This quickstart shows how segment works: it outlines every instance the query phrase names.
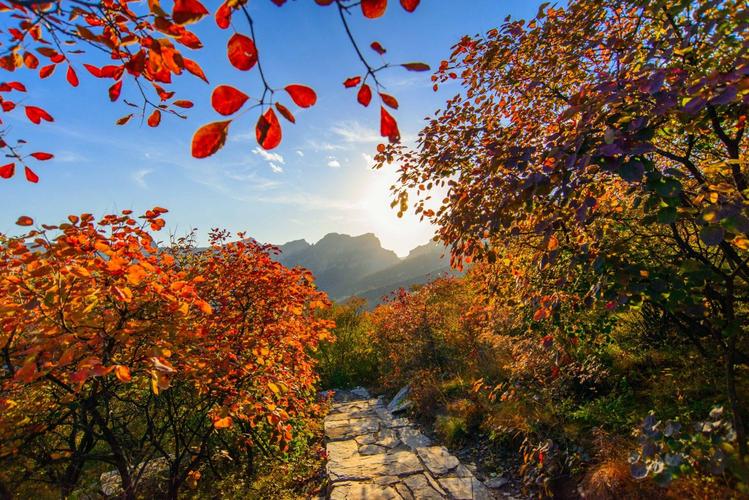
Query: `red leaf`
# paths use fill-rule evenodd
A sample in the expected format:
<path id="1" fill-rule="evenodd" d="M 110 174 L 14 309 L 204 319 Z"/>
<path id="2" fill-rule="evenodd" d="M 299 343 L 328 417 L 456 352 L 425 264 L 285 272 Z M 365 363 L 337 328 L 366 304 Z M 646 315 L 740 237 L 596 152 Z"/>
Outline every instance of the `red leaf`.
<path id="1" fill-rule="evenodd" d="M 402 64 L 400 65 L 410 71 L 428 71 L 430 70 L 430 66 L 424 63 L 418 62 L 414 62 L 412 63 L 408 63 Z"/>
<path id="2" fill-rule="evenodd" d="M 217 25 L 222 29 L 226 29 L 230 26 L 232 14 L 232 9 L 229 4 L 229 0 L 226 0 L 219 8 L 215 13 L 215 20 Z"/>
<path id="3" fill-rule="evenodd" d="M 151 127 L 156 127 L 160 124 L 161 118 L 161 114 L 160 110 L 156 109 L 155 109 L 152 114 L 148 117 L 147 124 Z"/>
<path id="4" fill-rule="evenodd" d="M 292 123 L 295 123 L 295 118 L 293 114 L 286 107 L 281 104 L 277 102 L 278 103 L 275 103 L 276 108 L 283 117 Z"/>
<path id="5" fill-rule="evenodd" d="M 123 83 L 123 80 L 119 80 L 109 88 L 109 96 L 111 101 L 116 101 L 119 97 L 120 96 Z"/>
<path id="6" fill-rule="evenodd" d="M 66 77 L 71 86 L 76 87 L 79 85 L 79 81 L 76 73 L 72 66 L 68 66 Z"/>
<path id="7" fill-rule="evenodd" d="M 389 114 L 385 108 L 381 106 L 381 121 L 380 130 L 381 136 L 388 138 L 390 142 L 397 142 L 400 138 L 400 133 L 397 125 L 397 121 Z"/>
<path id="8" fill-rule="evenodd" d="M 388 106 L 393 109 L 398 109 L 399 105 L 398 101 L 392 96 L 384 93 L 380 93 L 380 96 L 383 102 Z"/>
<path id="9" fill-rule="evenodd" d="M 34 222 L 32 218 L 28 216 L 22 216 L 17 219 L 16 224 L 16 225 L 23 226 L 29 226 L 33 225 Z"/>
<path id="10" fill-rule="evenodd" d="M 221 85 L 215 88 L 211 96 L 211 103 L 213 108 L 219 113 L 223 115 L 231 115 L 239 110 L 247 100 L 249 96 L 234 87 L 227 85 Z"/>
<path id="11" fill-rule="evenodd" d="M 54 64 L 50 64 L 41 68 L 39 72 L 39 76 L 43 79 L 48 77 L 51 76 L 54 71 L 56 66 Z"/>
<path id="12" fill-rule="evenodd" d="M 27 180 L 28 181 L 32 183 L 38 183 L 39 179 L 39 178 L 36 173 L 33 172 L 29 167 L 25 167 L 25 176 Z"/>
<path id="13" fill-rule="evenodd" d="M 31 121 L 35 124 L 40 124 L 41 120 L 45 120 L 50 122 L 54 121 L 53 117 L 46 111 L 44 109 L 34 106 L 25 106 L 25 112 L 30 121 Z"/>
<path id="14" fill-rule="evenodd" d="M 238 33 L 235 33 L 228 42 L 227 51 L 228 58 L 231 64 L 238 69 L 244 71 L 250 70 L 257 62 L 258 54 L 253 40 L 248 37 Z"/>
<path id="15" fill-rule="evenodd" d="M 192 108 L 194 104 L 193 103 L 192 101 L 186 100 L 174 100 L 173 105 L 178 107 L 187 109 L 188 108 Z"/>
<path id="16" fill-rule="evenodd" d="M 380 17 L 385 13 L 387 6 L 387 0 L 361 0 L 361 7 L 363 15 L 368 18 L 372 19 Z"/>
<path id="17" fill-rule="evenodd" d="M 366 107 L 370 104 L 372 97 L 372 93 L 371 89 L 367 84 L 363 84 L 359 90 L 357 97 L 357 101 L 362 105 Z"/>
<path id="18" fill-rule="evenodd" d="M 6 85 L 11 89 L 13 89 L 22 92 L 26 92 L 26 87 L 20 82 L 15 81 L 11 82 L 8 82 L 4 85 Z"/>
<path id="19" fill-rule="evenodd" d="M 9 179 L 10 178 L 14 175 L 15 171 L 15 164 L 13 163 L 9 163 L 0 167 L 0 177 L 5 179 Z"/>
<path id="20" fill-rule="evenodd" d="M 315 1 L 318 5 L 325 6 L 332 4 L 334 0 L 315 0 Z"/>
<path id="21" fill-rule="evenodd" d="M 313 106 L 316 102 L 317 97 L 313 89 L 307 86 L 294 84 L 285 87 L 285 89 L 295 103 L 302 108 L 307 108 Z"/>
<path id="22" fill-rule="evenodd" d="M 32 153 L 29 155 L 40 161 L 50 160 L 55 156 L 51 154 L 44 152 L 34 152 L 36 153 Z"/>
<path id="23" fill-rule="evenodd" d="M 257 141 L 264 149 L 269 150 L 275 148 L 280 144 L 282 137 L 281 127 L 276 115 L 272 108 L 269 108 L 259 119 L 256 126 L 256 137 Z"/>
<path id="24" fill-rule="evenodd" d="M 409 12 L 413 12 L 418 6 L 420 4 L 420 0 L 400 0 L 401 5 L 405 10 Z"/>
<path id="25" fill-rule="evenodd" d="M 374 51 L 383 56 L 386 52 L 386 50 L 379 42 L 375 41 L 370 46 Z"/>
<path id="26" fill-rule="evenodd" d="M 174 22 L 181 25 L 197 22 L 208 13 L 207 9 L 197 0 L 175 0 L 172 15 Z"/>
<path id="27" fill-rule="evenodd" d="M 200 66 L 196 62 L 192 60 L 187 58 L 183 58 L 184 66 L 190 73 L 200 78 L 208 84 L 208 79 Z"/>
<path id="28" fill-rule="evenodd" d="M 95 77 L 100 78 L 102 77 L 102 73 L 101 69 L 95 66 L 88 64 L 83 63 L 85 64 L 82 65 Z"/>
<path id="29" fill-rule="evenodd" d="M 356 77 L 352 77 L 345 80 L 343 84 L 347 88 L 351 88 L 357 86 L 361 81 L 361 77 L 357 76 Z"/>
<path id="30" fill-rule="evenodd" d="M 232 120 L 209 123 L 197 130 L 193 137 L 191 151 L 194 158 L 204 158 L 212 155 L 220 149 L 225 143 L 227 136 L 229 125 Z"/>

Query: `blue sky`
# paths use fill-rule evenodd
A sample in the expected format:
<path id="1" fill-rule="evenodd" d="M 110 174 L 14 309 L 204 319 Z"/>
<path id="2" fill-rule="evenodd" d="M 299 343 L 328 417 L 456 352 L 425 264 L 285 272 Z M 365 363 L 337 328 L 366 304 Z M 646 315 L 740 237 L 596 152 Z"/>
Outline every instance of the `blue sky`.
<path id="1" fill-rule="evenodd" d="M 385 246 L 403 255 L 432 236 L 433 228 L 411 216 L 398 219 L 389 206 L 389 189 L 395 168 L 373 172 L 370 162 L 379 138 L 379 104 L 364 108 L 355 101 L 355 90 L 344 89 L 340 82 L 363 71 L 333 7 L 320 8 L 310 0 L 295 1 L 279 8 L 267 0 L 256 0 L 250 4 L 256 24 L 257 45 L 266 75 L 275 88 L 298 82 L 317 89 L 318 105 L 297 113 L 297 125 L 283 123 L 284 141 L 270 153 L 259 150 L 254 139 L 255 110 L 234 120 L 226 147 L 209 159 L 197 160 L 190 158 L 189 146 L 192 133 L 203 123 L 221 119 L 210 107 L 210 92 L 216 84 L 229 83 L 256 97 L 261 89 L 256 69 L 249 72 L 235 71 L 225 58 L 225 45 L 231 32 L 218 30 L 210 17 L 194 26 L 205 48 L 187 55 L 201 63 L 212 84 L 188 76 L 177 78 L 172 88 L 195 103 L 186 122 L 165 116 L 160 127 L 152 129 L 134 120 L 125 127 L 115 127 L 115 120 L 131 111 L 121 101 L 113 104 L 107 98 L 108 81 L 94 79 L 78 64 L 80 86 L 72 90 L 65 82 L 62 67 L 48 80 L 5 74 L 3 78 L 27 81 L 29 102 L 45 107 L 55 118 L 55 123 L 33 126 L 18 113 L 5 124 L 13 137 L 24 137 L 33 145 L 26 151 L 43 150 L 56 154 L 55 160 L 35 164 L 42 181 L 35 185 L 26 182 L 22 174 L 0 182 L 0 232 L 16 233 L 15 220 L 21 215 L 30 215 L 39 223 L 58 223 L 68 214 L 90 212 L 99 215 L 125 209 L 141 212 L 158 204 L 169 209 L 167 229 L 180 234 L 197 227 L 202 242 L 212 226 L 244 231 L 259 240 L 280 243 L 303 237 L 313 243 L 329 232 L 356 234 L 375 232 Z M 502 0 L 425 0 L 413 14 L 406 14 L 394 0 L 385 16 L 375 21 L 352 18 L 353 33 L 373 64 L 381 58 L 367 47 L 376 39 L 387 49 L 387 62 L 423 61 L 435 68 L 462 35 L 483 32 L 500 24 L 506 15 L 526 18 L 535 15 L 539 2 Z M 433 93 L 429 73 L 415 73 L 394 69 L 381 73 L 381 80 L 402 105 L 395 114 L 404 139 L 414 138 L 426 118 L 459 89 L 455 84 Z M 138 102 L 135 86 L 126 81 L 122 96 Z M 213 1 L 204 2 L 213 11 Z M 246 29 L 239 18 L 236 26 Z"/>

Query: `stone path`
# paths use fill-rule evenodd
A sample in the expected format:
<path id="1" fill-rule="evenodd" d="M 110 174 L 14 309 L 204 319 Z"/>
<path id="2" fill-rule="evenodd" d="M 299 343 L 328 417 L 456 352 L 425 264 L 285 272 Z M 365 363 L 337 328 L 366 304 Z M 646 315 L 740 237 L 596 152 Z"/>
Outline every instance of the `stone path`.
<path id="1" fill-rule="evenodd" d="M 327 470 L 330 483 L 328 496 L 332 500 L 419 500 L 423 499 L 482 500 L 494 498 L 490 491 L 462 464 L 442 446 L 436 446 L 405 418 L 396 418 L 388 410 L 381 399 L 366 399 L 334 403 L 325 423 L 328 459 Z"/>

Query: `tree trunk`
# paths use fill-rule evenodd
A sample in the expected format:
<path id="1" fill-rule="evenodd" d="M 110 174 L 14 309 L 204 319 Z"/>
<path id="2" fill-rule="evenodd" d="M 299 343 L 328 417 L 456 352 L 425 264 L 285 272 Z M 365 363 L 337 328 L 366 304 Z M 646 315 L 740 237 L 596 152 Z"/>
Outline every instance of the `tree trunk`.
<path id="1" fill-rule="evenodd" d="M 735 359 L 735 337 L 732 336 L 728 342 L 728 346 L 725 357 L 725 376 L 727 395 L 732 417 L 733 425 L 737 437 L 739 454 L 742 459 L 747 456 L 747 440 L 746 431 L 743 418 L 741 405 L 738 399 L 736 388 Z"/>

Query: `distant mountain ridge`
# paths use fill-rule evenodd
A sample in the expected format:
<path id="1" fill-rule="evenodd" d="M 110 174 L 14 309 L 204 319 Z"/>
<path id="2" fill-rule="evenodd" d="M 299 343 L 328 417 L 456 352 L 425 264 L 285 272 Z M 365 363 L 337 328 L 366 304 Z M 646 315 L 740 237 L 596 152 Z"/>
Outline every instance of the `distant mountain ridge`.
<path id="1" fill-rule="evenodd" d="M 415 248 L 402 260 L 394 252 L 382 248 L 380 241 L 374 234 L 368 233 L 357 236 L 334 233 L 329 233 L 313 245 L 304 240 L 294 240 L 279 246 L 281 254 L 276 257 L 281 263 L 289 267 L 300 266 L 310 270 L 315 276 L 318 287 L 327 292 L 333 300 L 340 301 L 355 295 L 365 298 L 370 306 L 376 305 L 382 297 L 399 288 L 425 283 L 445 274 L 452 274 L 446 249 L 433 241 Z"/>

